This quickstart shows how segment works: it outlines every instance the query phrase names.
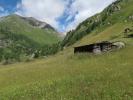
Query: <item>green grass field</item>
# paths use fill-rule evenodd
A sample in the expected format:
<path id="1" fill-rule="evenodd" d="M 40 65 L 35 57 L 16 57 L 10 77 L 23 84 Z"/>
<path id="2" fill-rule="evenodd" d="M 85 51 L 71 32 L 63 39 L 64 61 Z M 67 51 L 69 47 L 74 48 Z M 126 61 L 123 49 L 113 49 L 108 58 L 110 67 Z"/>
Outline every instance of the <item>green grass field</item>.
<path id="1" fill-rule="evenodd" d="M 72 46 L 67 48 L 61 52 L 53 56 L 47 58 L 35 60 L 28 63 L 20 63 L 4 66 L 0 64 L 0 100 L 133 100 L 133 52 L 132 54 L 133 48 L 133 38 L 123 38 L 123 31 L 125 27 L 129 27 L 133 24 L 127 23 L 128 24 L 122 23 L 118 23 L 114 25 L 107 28 L 102 32 L 96 35 L 95 32 L 85 37 Z M 87 44 L 99 41 L 104 41 L 102 40 L 118 41 L 122 41 L 126 43 L 126 47 L 125 48 L 100 55 L 87 54 L 83 54 L 73 55 L 73 47 L 78 45 Z"/>
<path id="2" fill-rule="evenodd" d="M 88 34 L 78 41 L 77 41 L 76 37 L 80 36 L 86 29 L 90 26 L 90 20 L 93 19 L 93 21 L 97 20 L 97 15 L 93 17 L 88 19 L 79 25 L 82 25 L 74 31 L 73 35 L 69 34 L 66 38 L 66 44 L 70 42 L 76 43 L 66 48 L 62 51 L 55 55 L 39 59 L 28 62 L 23 62 L 14 64 L 6 65 L 0 65 L 0 100 L 133 100 L 133 38 L 124 38 L 124 33 L 123 33 L 126 28 L 133 28 L 133 19 L 129 19 L 129 16 L 133 16 L 133 0 L 121 0 L 116 6 L 112 5 L 99 14 L 102 17 L 108 17 L 97 25 Z M 47 33 L 46 30 L 42 30 L 32 27 L 19 19 L 16 18 L 14 19 L 18 22 L 13 25 L 9 26 L 10 28 L 15 30 L 15 34 L 16 33 L 22 34 L 40 44 L 44 44 L 46 43 L 50 44 L 59 40 L 58 38 L 53 35 Z M 125 43 L 126 47 L 119 50 L 115 50 L 111 52 L 100 54 L 102 55 L 86 54 L 74 54 L 73 47 L 81 45 L 92 44 L 90 43 L 100 42 L 102 41 L 120 41 Z M 115 10 L 114 7 L 121 8 L 120 10 Z M 107 25 L 108 21 L 112 24 Z M 127 34 L 133 34 L 133 32 L 131 32 Z M 6 22 L 5 25 L 6 25 L 10 22 Z M 109 16 L 104 16 L 107 15 L 109 12 Z M 24 27 L 20 28 L 19 25 Z M 2 22 L 2 26 L 5 24 Z M 17 33 L 18 29 L 21 29 Z M 50 35 L 48 39 L 47 35 Z M 56 40 L 51 40 L 51 38 L 54 39 Z M 45 32 L 46 34 L 41 34 Z M 36 37 L 39 35 L 39 38 Z M 26 26 L 23 26 L 25 24 Z"/>

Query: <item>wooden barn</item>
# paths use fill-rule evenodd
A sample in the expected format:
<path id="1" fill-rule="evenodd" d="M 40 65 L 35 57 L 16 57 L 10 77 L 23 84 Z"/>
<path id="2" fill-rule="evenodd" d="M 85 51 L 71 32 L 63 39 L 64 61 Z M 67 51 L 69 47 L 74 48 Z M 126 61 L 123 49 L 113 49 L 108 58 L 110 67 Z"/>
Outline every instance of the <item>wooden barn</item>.
<path id="1" fill-rule="evenodd" d="M 103 41 L 103 42 L 91 44 L 90 45 L 86 45 L 75 47 L 74 48 L 74 53 L 92 53 L 99 54 L 100 53 L 109 51 L 116 47 L 117 46 L 113 45 L 113 43 L 107 41 Z"/>

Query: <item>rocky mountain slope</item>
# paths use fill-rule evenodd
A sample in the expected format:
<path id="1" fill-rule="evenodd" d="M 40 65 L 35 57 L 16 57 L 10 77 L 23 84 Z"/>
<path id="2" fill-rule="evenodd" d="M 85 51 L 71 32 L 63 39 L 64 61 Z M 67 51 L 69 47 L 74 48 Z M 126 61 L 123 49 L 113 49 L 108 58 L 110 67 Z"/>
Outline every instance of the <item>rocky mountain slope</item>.
<path id="1" fill-rule="evenodd" d="M 32 17 L 20 17 L 23 19 L 31 25 L 35 27 L 37 27 L 41 29 L 49 29 L 50 31 L 50 29 L 54 31 L 56 30 L 52 27 L 52 26 L 45 22 L 39 21 L 36 19 Z"/>

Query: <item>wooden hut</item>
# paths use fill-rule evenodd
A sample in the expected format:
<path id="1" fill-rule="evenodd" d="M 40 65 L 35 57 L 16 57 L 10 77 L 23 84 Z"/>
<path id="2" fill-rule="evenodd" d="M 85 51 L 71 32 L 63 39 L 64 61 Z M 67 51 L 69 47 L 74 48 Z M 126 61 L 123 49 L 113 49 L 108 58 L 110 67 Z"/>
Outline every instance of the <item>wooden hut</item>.
<path id="1" fill-rule="evenodd" d="M 98 53 L 106 52 L 110 50 L 114 47 L 116 46 L 112 44 L 114 43 L 112 43 L 107 41 L 102 41 L 104 42 L 97 43 L 86 45 L 75 47 L 74 48 L 74 53 L 93 53 L 100 54 Z"/>

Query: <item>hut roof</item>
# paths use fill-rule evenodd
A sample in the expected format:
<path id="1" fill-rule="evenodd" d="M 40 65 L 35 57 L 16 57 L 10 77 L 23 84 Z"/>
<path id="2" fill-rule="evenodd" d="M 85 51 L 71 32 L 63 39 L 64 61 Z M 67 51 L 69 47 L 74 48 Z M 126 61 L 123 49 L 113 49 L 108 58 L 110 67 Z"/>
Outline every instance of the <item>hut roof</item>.
<path id="1" fill-rule="evenodd" d="M 101 41 L 103 42 L 98 42 L 86 45 L 76 46 L 73 48 L 84 47 L 85 47 L 97 45 L 109 44 L 113 44 L 111 42 L 107 41 Z"/>

